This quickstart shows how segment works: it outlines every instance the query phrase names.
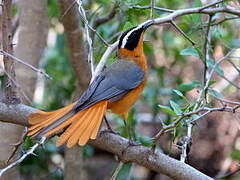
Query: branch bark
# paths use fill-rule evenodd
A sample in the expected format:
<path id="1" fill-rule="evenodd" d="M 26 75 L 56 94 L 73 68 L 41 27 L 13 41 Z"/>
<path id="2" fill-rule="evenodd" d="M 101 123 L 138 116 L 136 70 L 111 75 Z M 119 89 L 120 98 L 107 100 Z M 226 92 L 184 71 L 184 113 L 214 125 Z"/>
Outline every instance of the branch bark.
<path id="1" fill-rule="evenodd" d="M 42 57 L 47 42 L 48 28 L 47 5 L 47 1 L 45 0 L 38 1 L 38 0 L 33 1 L 31 0 L 25 0 L 23 1 L 19 1 L 18 5 L 19 11 L 19 30 L 18 41 L 17 46 L 15 50 L 15 56 L 22 60 L 26 63 L 30 64 L 35 67 L 39 67 L 39 62 Z M 36 83 L 38 73 L 33 71 L 23 64 L 17 62 L 16 67 L 17 81 L 20 86 L 21 90 L 25 93 L 28 98 L 26 101 L 26 98 L 22 98 L 22 102 L 25 104 L 30 104 L 32 100 L 34 94 Z"/>
<path id="2" fill-rule="evenodd" d="M 76 75 L 77 81 L 77 91 L 74 93 L 76 94 L 74 98 L 76 100 L 83 92 L 88 86 L 91 74 L 89 66 L 87 62 L 87 58 L 86 49 L 85 43 L 83 39 L 83 31 L 81 25 L 81 20 L 79 16 L 78 9 L 76 5 L 74 5 L 75 0 L 59 0 L 58 3 L 59 8 L 62 19 L 61 18 L 64 28 L 64 33 L 65 37 L 70 53 L 70 61 Z M 73 147 L 73 148 L 65 150 L 65 164 L 64 179 L 69 180 L 75 180 L 88 179 L 86 171 L 83 167 L 84 163 L 83 158 L 82 149 L 77 146 Z M 76 171 L 77 168 L 80 171 Z"/>
<path id="3" fill-rule="evenodd" d="M 112 8 L 112 9 L 109 14 L 103 17 L 99 17 L 95 19 L 97 20 L 94 21 L 93 27 L 96 28 L 101 25 L 105 23 L 114 18 L 115 15 L 117 11 L 117 9 L 119 6 L 120 5 L 116 3 Z"/>
<path id="4" fill-rule="evenodd" d="M 143 146 L 129 146 L 128 140 L 120 136 L 106 132 L 101 132 L 96 140 L 88 142 L 95 147 L 102 149 L 117 155 L 124 162 L 134 162 L 138 164 L 146 167 L 154 171 L 167 175 L 173 179 L 186 180 L 196 179 L 197 180 L 211 180 L 213 179 L 198 171 L 192 167 L 186 164 L 172 158 L 163 154 L 164 153 L 156 152 L 155 154 L 151 154 L 151 149 Z M 6 122 L 25 125 L 28 126 L 27 116 L 32 113 L 36 111 L 36 109 L 30 107 L 22 104 L 16 105 L 7 105 L 3 103 L 0 103 L 0 118 Z"/>
<path id="5" fill-rule="evenodd" d="M 11 54 L 13 53 L 12 37 L 11 30 L 12 23 L 11 20 L 12 17 L 11 12 L 12 1 L 3 0 L 2 3 L 2 41 L 3 50 Z M 10 57 L 6 56 L 3 57 L 4 67 L 5 71 L 12 77 L 9 77 L 6 75 L 6 80 L 5 97 L 4 101 L 9 104 L 15 103 L 19 103 L 19 101 L 17 97 L 17 93 L 15 84 L 10 80 L 12 79 L 10 78 L 15 79 L 15 70 L 14 63 L 11 59 Z"/>
<path id="6" fill-rule="evenodd" d="M 13 124 L 8 124 L 0 122 L 0 166 L 4 165 L 5 160 L 9 157 L 14 149 L 14 147 L 9 145 L 14 143 L 18 140 L 21 135 L 22 131 L 23 128 L 21 126 L 17 126 Z M 6 79 L 5 83 L 3 99 L 2 100 L 8 104 L 15 104 L 20 103 L 20 101 L 17 94 L 17 88 L 14 82 L 15 80 L 15 67 L 14 62 L 11 57 L 5 56 L 3 58 L 4 65 L 5 79 Z M 2 3 L 2 27 L 1 31 L 2 35 L 2 45 L 3 51 L 4 51 L 11 54 L 13 53 L 13 47 L 12 40 L 13 36 L 11 32 L 12 28 L 12 1 L 10 0 L 3 0 Z M 17 169 L 15 168 L 10 171 L 9 171 L 4 175 L 2 179 L 5 180 L 11 180 L 16 179 L 16 180 L 20 179 L 19 173 Z M 16 158 L 16 156 L 13 157 Z"/>
<path id="7" fill-rule="evenodd" d="M 76 74 L 76 75 L 78 82 L 78 86 L 82 88 L 80 90 L 82 93 L 84 89 L 88 86 L 91 73 L 90 72 L 90 67 L 87 62 L 86 46 L 85 45 L 83 38 L 83 32 L 81 26 L 80 28 L 80 23 L 81 21 L 79 15 L 77 6 L 75 5 L 72 6 L 74 0 L 58 0 L 58 4 L 61 14 L 65 14 L 66 11 L 68 11 L 66 15 L 62 18 L 62 22 L 64 26 L 64 33 L 66 36 L 66 41 L 67 41 L 70 52 L 70 59 L 69 59 Z M 70 11 L 68 8 L 71 7 Z"/>

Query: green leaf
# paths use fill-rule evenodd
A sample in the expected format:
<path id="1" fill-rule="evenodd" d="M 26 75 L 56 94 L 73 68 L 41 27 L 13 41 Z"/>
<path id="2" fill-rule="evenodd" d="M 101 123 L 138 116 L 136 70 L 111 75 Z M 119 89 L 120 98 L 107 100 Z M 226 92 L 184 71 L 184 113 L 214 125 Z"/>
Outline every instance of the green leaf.
<path id="1" fill-rule="evenodd" d="M 236 149 L 232 151 L 230 156 L 231 156 L 232 159 L 236 160 L 240 160 L 240 150 Z"/>
<path id="2" fill-rule="evenodd" d="M 209 94 L 215 97 L 219 98 L 223 98 L 224 96 L 219 92 L 213 89 L 208 89 L 208 94 Z"/>
<path id="3" fill-rule="evenodd" d="M 191 56 L 200 57 L 198 52 L 195 48 L 191 47 L 188 47 L 184 49 L 180 52 L 180 55 L 185 56 Z"/>
<path id="4" fill-rule="evenodd" d="M 214 80 L 210 80 L 209 85 L 210 86 L 216 83 L 218 81 Z"/>
<path id="5" fill-rule="evenodd" d="M 199 81 L 193 81 L 190 83 L 186 83 L 180 84 L 178 89 L 183 92 L 187 92 L 192 90 L 192 89 L 200 87 L 201 85 Z"/>
<path id="6" fill-rule="evenodd" d="M 172 91 L 178 95 L 178 96 L 183 97 L 184 97 L 184 96 L 181 91 L 175 89 Z"/>
<path id="7" fill-rule="evenodd" d="M 123 27 L 123 31 L 127 30 L 133 27 L 133 24 L 132 23 L 128 21 L 128 22 L 125 23 Z"/>
<path id="8" fill-rule="evenodd" d="M 214 71 L 221 76 L 224 76 L 224 71 L 219 67 L 221 66 L 217 65 L 215 66 L 216 63 L 215 60 L 214 60 L 210 58 L 207 60 L 207 67 L 214 68 Z"/>
<path id="9" fill-rule="evenodd" d="M 162 111 L 166 112 L 168 114 L 172 115 L 176 115 L 176 114 L 170 107 L 162 105 L 158 105 Z"/>
<path id="10" fill-rule="evenodd" d="M 142 144 L 145 146 L 150 147 L 152 144 L 152 138 L 144 136 L 140 136 L 138 139 L 141 143 Z"/>
<path id="11" fill-rule="evenodd" d="M 179 115 L 183 112 L 182 111 L 179 105 L 173 101 L 171 100 L 170 99 L 170 104 L 172 108 L 177 115 Z"/>

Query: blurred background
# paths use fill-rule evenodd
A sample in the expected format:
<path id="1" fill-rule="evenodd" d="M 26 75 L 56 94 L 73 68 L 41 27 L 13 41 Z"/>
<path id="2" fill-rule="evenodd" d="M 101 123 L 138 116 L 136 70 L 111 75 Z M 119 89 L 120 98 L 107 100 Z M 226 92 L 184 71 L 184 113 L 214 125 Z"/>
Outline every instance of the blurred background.
<path id="1" fill-rule="evenodd" d="M 18 86 L 18 93 L 23 103 L 48 111 L 54 110 L 64 106 L 76 100 L 88 85 L 90 78 L 90 68 L 87 62 L 87 43 L 82 22 L 76 3 L 72 0 L 40 0 L 14 0 L 13 4 L 12 31 L 14 35 L 13 44 L 15 56 L 43 70 L 52 77 L 52 81 L 21 64 L 16 63 L 16 74 Z M 206 37 L 206 28 L 208 24 L 207 15 L 196 14 L 192 15 L 186 15 L 176 19 L 177 25 L 192 39 L 197 43 L 194 47 L 170 24 L 163 24 L 150 28 L 145 35 L 144 50 L 148 60 L 149 69 L 148 82 L 141 98 L 132 109 L 129 116 L 128 123 L 134 134 L 135 140 L 146 146 L 151 146 L 151 139 L 161 128 L 163 124 L 170 124 L 174 119 L 174 111 L 192 106 L 196 101 L 202 81 L 204 67 L 201 58 Z M 59 148 L 54 147 L 56 138 L 51 138 L 44 146 L 37 149 L 36 156 L 30 156 L 19 166 L 8 173 L 3 179 L 61 180 L 90 179 L 95 180 L 109 179 L 118 165 L 117 157 L 111 154 L 88 145 L 84 147 L 75 147 L 71 149 L 67 149 L 63 146 Z M 187 161 L 191 166 L 212 177 L 221 177 L 238 169 L 240 157 L 239 123 L 240 117 L 239 113 L 214 112 L 195 122 L 192 145 Z M 232 66 L 231 61 L 239 68 L 240 21 L 236 17 L 229 20 L 223 20 L 232 16 L 222 13 L 212 16 L 211 39 L 209 50 L 212 57 L 210 64 L 226 55 L 231 49 L 235 49 L 234 57 L 218 66 L 211 85 L 214 95 L 240 102 L 239 88 L 240 84 L 239 72 Z M 119 37 L 123 31 L 151 18 L 150 9 L 140 8 L 149 6 L 152 2 L 148 0 L 90 0 L 82 2 L 90 25 L 110 44 L 114 43 Z M 0 123 L 0 161 L 6 160 L 13 150 L 12 144 L 18 141 L 24 129 L 15 125 Z M 117 178 L 119 180 L 159 180 L 170 179 L 133 163 L 124 164 Z M 180 151 L 176 145 L 182 136 L 186 135 L 186 126 L 182 123 L 172 132 L 167 133 L 161 137 L 159 150 L 172 157 L 179 159 Z M 155 5 L 162 8 L 179 9 L 203 6 L 212 1 L 206 0 L 155 0 Z M 94 64 L 98 63 L 106 49 L 102 41 L 92 30 Z M 108 113 L 107 116 L 115 130 L 122 136 L 127 137 L 126 129 L 121 118 Z M 20 148 L 18 157 L 36 142 L 26 137 L 24 144 Z M 4 89 L 4 71 L 2 61 L 2 56 L 0 56 L 0 86 Z M 239 1 L 224 1 L 225 5 L 233 7 L 239 7 Z M 167 12 L 155 10 L 152 15 L 155 18 L 165 16 Z M 116 50 L 108 59 L 107 65 L 111 64 L 117 57 Z M 220 103 L 209 97 L 212 108 Z M 240 175 L 236 174 L 224 179 L 239 179 Z"/>

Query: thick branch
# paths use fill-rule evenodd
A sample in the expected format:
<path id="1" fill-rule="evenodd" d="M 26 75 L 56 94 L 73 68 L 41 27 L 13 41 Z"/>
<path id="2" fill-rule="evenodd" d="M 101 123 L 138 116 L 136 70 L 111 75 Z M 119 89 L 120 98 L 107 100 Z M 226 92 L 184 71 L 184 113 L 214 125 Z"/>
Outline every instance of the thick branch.
<path id="1" fill-rule="evenodd" d="M 3 14 L 2 23 L 2 41 L 3 50 L 7 52 L 12 54 L 13 51 L 12 42 L 11 25 L 12 27 L 11 16 L 11 11 L 12 1 L 8 1 L 4 0 L 2 2 L 2 16 Z M 6 98 L 5 101 L 6 102 L 10 104 L 14 103 L 18 103 L 19 101 L 17 97 L 17 88 L 8 76 L 6 76 L 6 80 L 5 97 Z M 5 71 L 10 75 L 12 79 L 15 79 L 15 70 L 13 61 L 10 61 L 10 57 L 4 56 L 3 59 Z"/>
<path id="2" fill-rule="evenodd" d="M 62 22 L 64 26 L 64 33 L 66 36 L 66 38 L 70 52 L 70 58 L 71 64 L 74 69 L 74 71 L 76 74 L 78 80 L 78 84 L 81 89 L 80 91 L 83 92 L 86 88 L 89 83 L 90 75 L 90 67 L 87 62 L 87 56 L 86 47 L 83 38 L 83 31 L 81 25 L 80 27 L 81 19 L 78 12 L 78 8 L 76 5 L 72 6 L 71 5 L 76 1 L 74 0 L 58 0 L 58 4 L 61 14 L 64 14 L 68 9 L 68 13 L 62 18 Z M 70 11 L 68 8 L 71 7 Z"/>
<path id="3" fill-rule="evenodd" d="M 199 180 L 209 180 L 213 178 L 211 178 L 203 174 L 192 167 L 179 161 L 172 158 L 163 154 L 164 153 L 156 152 L 155 154 L 151 154 L 151 150 L 149 148 L 142 146 L 129 146 L 128 140 L 120 136 L 105 132 L 101 132 L 99 136 L 96 140 L 90 141 L 89 145 L 90 144 L 94 146 L 112 153 L 118 155 L 120 159 L 124 162 L 134 162 L 146 167 L 157 172 L 165 174 L 175 179 L 188 180 L 194 179 Z M 36 111 L 36 109 L 30 107 L 22 104 L 16 105 L 7 105 L 3 103 L 0 103 L 0 118 L 7 122 L 28 126 L 27 116 L 32 113 Z"/>

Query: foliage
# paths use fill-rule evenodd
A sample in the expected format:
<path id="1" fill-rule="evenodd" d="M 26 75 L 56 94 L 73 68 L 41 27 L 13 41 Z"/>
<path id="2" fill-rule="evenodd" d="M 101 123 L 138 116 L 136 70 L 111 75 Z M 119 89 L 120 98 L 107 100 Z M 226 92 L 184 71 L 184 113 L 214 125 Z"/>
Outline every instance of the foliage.
<path id="1" fill-rule="evenodd" d="M 143 123 L 138 121 L 139 114 L 143 114 L 140 109 L 149 113 L 151 116 L 149 121 L 155 123 L 155 130 L 165 125 L 169 125 L 184 114 L 196 110 L 195 107 L 199 105 L 196 98 L 192 94 L 204 87 L 202 79 L 202 74 L 204 58 L 204 45 L 206 33 L 207 22 L 206 17 L 199 14 L 181 16 L 176 21 L 178 26 L 192 39 L 196 42 L 195 47 L 169 24 L 158 26 L 147 32 L 146 37 L 150 42 L 145 42 L 144 47 L 145 53 L 148 58 L 149 67 L 149 79 L 140 102 L 130 111 L 127 123 L 130 128 L 134 138 L 139 142 L 146 146 L 150 146 L 152 143 L 151 137 L 155 134 L 144 134 L 137 129 L 138 125 Z M 68 60 L 69 56 L 66 45 L 63 32 L 58 32 L 57 26 L 62 23 L 58 21 L 60 15 L 55 1 L 48 1 L 48 15 L 50 19 L 52 29 L 55 33 L 56 39 L 53 46 L 48 46 L 41 64 L 47 73 L 53 77 L 52 81 L 44 80 L 44 97 L 40 103 L 36 104 L 36 107 L 47 110 L 53 110 L 62 107 L 70 102 L 75 89 L 75 83 L 76 79 L 71 65 Z M 112 2 L 120 4 L 116 16 L 108 22 L 98 27 L 97 30 L 104 39 L 111 43 L 116 41 L 119 36 L 118 32 L 121 32 L 142 22 L 150 18 L 150 9 L 142 9 L 132 8 L 132 6 L 146 6 L 150 4 L 149 0 L 116 0 Z M 212 35 L 212 43 L 209 49 L 211 53 L 211 58 L 206 59 L 206 64 L 209 69 L 213 68 L 217 75 L 225 76 L 224 68 L 216 63 L 214 56 L 214 52 L 217 47 L 221 45 L 223 55 L 231 49 L 239 46 L 238 32 L 235 28 L 239 28 L 239 19 L 232 21 L 228 21 L 212 26 L 211 37 Z M 59 168 L 53 167 L 50 157 L 55 154 L 61 154 L 60 150 L 56 149 L 50 140 L 44 148 L 37 150 L 38 157 L 31 157 L 26 159 L 20 168 L 21 172 L 26 174 L 28 173 L 37 175 L 43 172 L 52 174 L 52 179 L 62 179 L 63 175 Z M 84 2 L 84 6 L 88 8 L 87 14 L 89 22 L 92 24 L 97 17 L 107 15 L 112 6 L 109 0 L 96 0 L 98 1 Z M 203 6 L 200 0 L 192 0 L 188 3 L 180 0 L 165 1 L 159 0 L 155 1 L 156 6 L 171 9 L 178 9 Z M 170 134 L 172 141 L 177 142 L 182 136 L 186 134 L 186 121 L 193 121 L 200 117 L 197 115 L 185 118 L 178 127 L 174 128 L 174 133 Z M 103 53 L 106 49 L 100 39 L 94 35 L 94 54 L 95 64 L 99 61 Z M 227 87 L 222 93 L 214 89 L 214 85 L 219 79 L 214 76 L 206 93 L 210 97 L 222 97 L 229 94 Z M 113 120 L 115 129 L 124 137 L 128 136 L 126 128 L 121 118 L 114 116 Z M 131 165 L 127 164 L 121 169 L 118 179 L 125 179 L 131 170 Z M 87 146 L 84 149 L 84 157 L 92 157 L 96 152 L 93 147 Z M 219 22 L 220 17 L 225 18 L 224 14 L 218 14 L 212 17 L 212 24 Z M 154 17 L 163 17 L 167 12 L 159 11 L 154 11 Z M 239 159 L 240 153 L 238 149 L 232 153 L 232 158 Z M 116 58 L 116 53 L 113 53 L 110 57 L 107 65 L 111 64 Z M 33 143 L 31 140 L 27 139 L 23 148 L 29 148 Z M 236 93 L 238 89 L 234 88 L 231 92 Z M 0 77 L 0 86 L 2 81 L 2 77 Z M 189 70 L 188 74 L 185 69 Z"/>

